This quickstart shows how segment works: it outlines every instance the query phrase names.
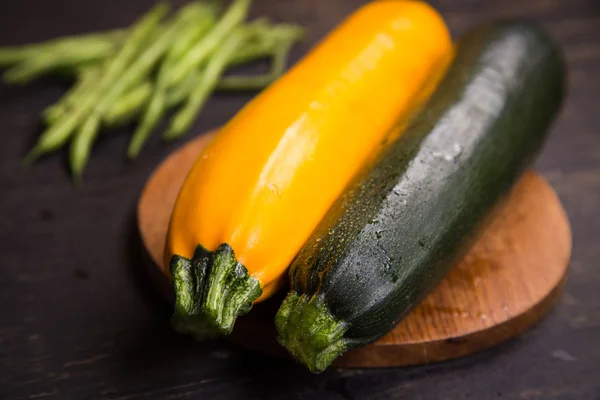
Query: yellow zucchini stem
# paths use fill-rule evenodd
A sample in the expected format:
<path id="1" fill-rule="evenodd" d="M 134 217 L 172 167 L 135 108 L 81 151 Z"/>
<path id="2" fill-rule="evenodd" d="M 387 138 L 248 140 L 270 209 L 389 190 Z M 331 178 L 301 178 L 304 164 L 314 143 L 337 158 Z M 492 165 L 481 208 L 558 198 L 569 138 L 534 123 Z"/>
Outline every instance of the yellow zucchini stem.
<path id="1" fill-rule="evenodd" d="M 175 294 L 175 308 L 171 323 L 173 327 L 177 332 L 190 335 L 198 340 L 231 334 L 236 318 L 249 312 L 253 303 L 262 293 L 260 282 L 249 275 L 247 269 L 235 259 L 235 255 L 232 248 L 227 244 L 222 244 L 216 251 L 211 252 L 198 245 L 192 260 L 176 255 L 171 258 L 170 266 Z"/>

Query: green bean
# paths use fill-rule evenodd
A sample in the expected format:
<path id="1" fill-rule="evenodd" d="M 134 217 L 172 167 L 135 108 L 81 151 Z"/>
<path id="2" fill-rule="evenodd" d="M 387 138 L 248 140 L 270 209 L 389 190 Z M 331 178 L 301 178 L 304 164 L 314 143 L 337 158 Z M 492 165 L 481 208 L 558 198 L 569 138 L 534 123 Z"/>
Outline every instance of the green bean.
<path id="1" fill-rule="evenodd" d="M 102 125 L 113 126 L 141 118 L 129 145 L 128 155 L 131 159 L 138 155 L 151 133 L 169 108 L 182 104 L 163 136 L 166 140 L 175 139 L 188 130 L 214 90 L 243 90 L 264 88 L 283 73 L 291 45 L 300 38 L 301 31 L 290 25 L 273 25 L 263 18 L 244 26 L 251 0 L 233 0 L 230 6 L 217 18 L 213 0 L 211 4 L 194 0 L 184 6 L 165 24 L 161 22 L 168 12 L 168 6 L 162 1 L 126 29 L 59 38 L 45 42 L 12 47 L 0 47 L 0 66 L 11 66 L 2 76 L 7 83 L 26 83 L 47 73 L 66 72 L 77 77 L 74 84 L 60 100 L 46 109 L 43 114 L 48 126 L 40 136 L 36 144 L 23 161 L 29 164 L 43 154 L 56 150 L 72 139 L 69 152 L 69 160 L 74 180 L 79 183 Z M 227 68 L 267 57 L 272 58 L 272 66 L 269 73 L 261 75 L 222 77 Z"/>
<path id="2" fill-rule="evenodd" d="M 177 61 L 203 36 L 213 27 L 216 18 L 214 6 L 199 2 L 194 2 L 186 5 L 188 12 L 192 18 L 182 21 L 180 28 L 180 35 L 169 50 L 165 60 L 164 65 L 161 69 L 163 75 L 167 73 L 172 64 Z"/>
<path id="3" fill-rule="evenodd" d="M 187 76 L 181 84 L 169 89 L 167 92 L 167 99 L 166 97 L 167 106 L 170 107 L 177 105 L 185 101 L 189 96 L 194 87 L 196 87 L 200 79 L 201 71 L 199 70 L 194 70 Z"/>
<path id="4" fill-rule="evenodd" d="M 189 17 L 189 9 L 183 8 L 178 14 L 174 22 L 167 27 L 166 31 L 153 42 L 138 57 L 108 89 L 104 96 L 99 99 L 92 112 L 98 115 L 103 115 L 113 102 L 116 101 L 121 94 L 137 84 L 140 80 L 144 79 L 159 59 L 165 54 L 175 38 L 181 22 Z M 81 165 L 74 165 L 73 160 L 77 161 L 79 158 L 71 156 L 72 169 L 75 174 L 81 174 L 85 164 Z M 80 146 L 75 146 L 73 152 L 82 151 Z M 82 130 L 76 135 L 75 140 L 85 132 Z"/>
<path id="5" fill-rule="evenodd" d="M 263 89 L 273 83 L 280 75 L 270 73 L 265 74 L 248 76 L 240 75 L 230 76 L 224 77 L 218 85 L 216 89 L 220 91 L 246 91 Z"/>
<path id="6" fill-rule="evenodd" d="M 295 29 L 295 34 L 288 28 L 291 26 L 282 24 L 269 27 L 267 31 L 262 31 L 262 23 L 249 25 L 260 28 L 259 37 L 249 37 L 248 43 L 244 43 L 235 54 L 231 57 L 228 67 L 241 65 L 267 57 L 274 57 L 278 43 L 282 41 L 289 41 L 290 46 L 301 37 L 302 30 Z M 280 75 L 282 71 L 275 73 L 272 71 L 264 75 L 257 75 L 227 76 L 222 78 L 217 87 L 218 90 L 254 90 L 263 88 L 269 84 L 272 80 L 272 75 Z M 184 101 L 191 91 L 197 85 L 200 78 L 200 72 L 196 70 L 191 72 L 181 84 L 171 88 L 167 94 L 167 106 L 171 107 Z"/>
<path id="7" fill-rule="evenodd" d="M 153 93 L 152 85 L 147 81 L 123 94 L 104 111 L 103 122 L 110 126 L 120 125 L 133 119 L 135 115 L 143 111 L 144 106 L 146 106 L 150 100 Z M 194 74 L 185 80 L 183 84 L 167 92 L 166 100 L 166 108 L 170 108 L 181 103 L 188 97 L 198 78 L 198 74 L 194 70 Z"/>
<path id="8" fill-rule="evenodd" d="M 79 183 L 81 180 L 81 176 L 91 153 L 92 148 L 99 131 L 100 125 L 100 120 L 96 115 L 92 114 L 85 121 L 71 143 L 70 150 L 70 161 L 71 171 L 75 182 Z"/>
<path id="9" fill-rule="evenodd" d="M 294 42 L 300 38 L 303 31 L 297 28 L 291 29 L 289 25 L 281 25 L 272 27 L 267 34 L 263 34 L 257 39 L 253 37 L 249 44 L 245 44 L 232 56 L 229 66 L 234 66 L 247 63 L 265 57 L 273 57 L 275 61 L 277 59 L 276 52 L 280 54 L 280 62 L 284 66 L 277 67 L 277 62 L 274 62 L 272 69 L 268 74 L 258 75 L 227 76 L 222 78 L 217 87 L 218 90 L 254 90 L 261 89 L 271 83 L 274 79 L 282 74 L 285 67 L 285 58 Z M 181 84 L 170 89 L 167 94 L 167 107 L 175 106 L 185 100 L 189 95 L 193 88 L 197 86 L 200 79 L 200 71 L 195 71 L 191 72 Z M 289 46 L 283 52 L 281 48 L 275 50 L 281 44 L 288 42 Z M 272 35 L 275 31 L 278 36 Z"/>
<path id="10" fill-rule="evenodd" d="M 178 138 L 188 130 L 194 121 L 195 118 L 207 100 L 218 84 L 220 78 L 227 67 L 229 61 L 233 55 L 240 47 L 248 36 L 248 29 L 240 28 L 236 28 L 225 40 L 214 53 L 208 62 L 201 76 L 200 81 L 196 88 L 191 93 L 187 103 L 174 117 L 170 124 L 169 128 L 163 136 L 164 140 L 172 140 Z"/>
<path id="11" fill-rule="evenodd" d="M 192 71 L 200 67 L 230 33 L 233 30 L 245 20 L 252 0 L 235 0 L 222 17 L 214 28 L 186 53 L 183 57 L 173 68 L 169 77 L 169 86 L 175 86 L 181 82 Z"/>
<path id="12" fill-rule="evenodd" d="M 0 47 L 0 67 L 5 67 L 26 61 L 43 53 L 52 53 L 59 49 L 66 50 L 73 52 L 83 49 L 89 44 L 108 43 L 118 44 L 122 42 L 126 35 L 126 30 L 115 30 L 105 32 L 56 38 L 45 42 L 16 46 Z"/>
<path id="13" fill-rule="evenodd" d="M 292 24 L 288 24 L 282 23 L 275 25 L 272 29 L 271 34 L 283 40 L 298 41 L 304 39 L 306 33 L 305 29 L 299 26 Z"/>
<path id="14" fill-rule="evenodd" d="M 98 103 L 93 108 L 93 114 L 102 116 L 111 105 L 123 93 L 145 78 L 157 61 L 164 55 L 175 38 L 178 26 L 177 23 L 187 15 L 185 8 L 179 14 L 175 23 L 170 24 L 164 33 L 153 42 L 141 53 L 138 57 L 108 89 L 104 96 L 98 99 Z M 81 174 L 85 165 L 72 164 L 74 159 L 76 161 L 80 159 L 72 155 L 71 160 L 73 174 Z M 75 146 L 73 152 L 81 151 L 82 146 Z M 75 140 L 85 132 L 82 130 L 76 135 Z"/>
<path id="15" fill-rule="evenodd" d="M 178 39 L 168 52 L 165 59 L 160 68 L 154 92 L 143 114 L 140 122 L 132 137 L 128 150 L 128 157 L 133 159 L 137 156 L 148 139 L 152 131 L 158 124 L 166 111 L 166 88 L 172 65 L 203 35 L 213 27 L 214 23 L 214 11 L 211 7 L 207 6 L 202 3 L 190 3 L 188 12 L 197 11 L 190 16 L 195 17 L 187 22 L 183 16 L 177 32 Z"/>
<path id="16" fill-rule="evenodd" d="M 148 98 L 149 82 L 132 91 L 129 96 L 123 96 L 113 104 L 105 114 L 104 121 L 109 124 L 121 122 L 130 118 Z M 234 90 L 251 89 L 259 89 L 267 85 L 283 72 L 287 50 L 279 50 L 274 55 L 274 65 L 273 70 L 270 74 L 258 76 L 251 76 L 233 77 L 229 82 L 224 79 L 225 89 Z M 196 87 L 196 83 L 199 78 L 198 74 L 192 74 L 181 87 L 180 93 L 169 94 L 166 98 L 162 96 L 155 100 L 155 104 L 150 106 L 148 114 L 155 119 L 145 122 L 153 127 L 159 121 L 162 114 L 158 114 L 156 110 L 165 109 L 179 103 L 185 99 L 192 88 Z M 259 37 L 260 41 L 253 44 L 265 44 L 265 37 L 275 37 L 276 40 L 269 40 L 268 50 L 273 53 L 275 47 L 272 43 L 281 45 L 280 37 L 271 35 Z M 140 143 L 132 139 L 128 153 L 130 157 L 135 157 L 141 148 Z M 258 52 L 262 47 L 251 47 L 254 51 L 254 55 L 247 52 L 245 58 L 250 62 L 252 58 L 259 58 L 265 52 Z M 250 37 L 251 32 L 256 34 L 258 24 L 253 24 L 245 36 Z M 286 49 L 290 47 L 292 43 L 288 42 Z M 119 118 L 118 114 L 123 114 L 124 118 Z M 276 32 L 274 28 L 268 32 Z M 242 48 L 249 48 L 245 44 Z M 236 52 L 230 60 L 235 58 Z M 144 120 L 140 124 L 144 124 Z"/>
<path id="17" fill-rule="evenodd" d="M 232 67 L 243 65 L 272 55 L 275 39 L 268 37 L 260 41 L 249 43 L 242 47 L 232 58 L 229 65 Z"/>
<path id="18" fill-rule="evenodd" d="M 166 52 L 171 44 L 175 40 L 178 26 L 177 21 L 171 24 L 162 35 L 140 54 L 137 58 L 121 75 L 112 85 L 94 108 L 95 112 L 102 114 L 121 94 L 130 89 L 143 80 L 160 59 Z M 178 19 L 185 17 L 184 13 L 178 14 Z"/>
<path id="19" fill-rule="evenodd" d="M 302 31 L 296 29 L 292 30 L 289 26 L 282 26 L 277 30 L 271 30 L 271 35 L 265 40 L 265 27 L 260 24 L 237 29 L 232 35 L 211 57 L 204 71 L 200 75 L 187 103 L 174 117 L 167 132 L 162 136 L 166 140 L 172 140 L 181 136 L 192 124 L 194 119 L 207 100 L 209 95 L 219 86 L 224 90 L 236 90 L 250 88 L 260 89 L 270 84 L 284 72 L 286 60 L 293 43 L 301 37 Z M 243 57 L 246 62 L 253 55 L 264 53 L 269 49 L 273 52 L 273 67 L 269 74 L 254 76 L 238 76 L 223 78 L 219 84 L 220 77 L 232 60 L 241 60 L 242 56 L 238 55 L 240 48 L 246 47 L 244 41 L 258 34 L 263 34 L 262 48 L 257 46 L 258 52 L 253 53 L 244 53 Z M 275 37 L 271 42 L 269 37 Z"/>
<path id="20" fill-rule="evenodd" d="M 140 85 L 126 93 L 121 95 L 106 111 L 103 118 L 103 122 L 110 126 L 120 125 L 133 119 L 135 115 L 143 111 L 144 106 L 146 106 L 154 93 L 145 86 L 150 83 L 147 82 Z M 193 73 L 180 85 L 166 92 L 165 103 L 165 108 L 168 109 L 178 105 L 185 101 L 189 96 L 191 91 L 196 85 L 200 77 L 199 71 L 193 71 Z"/>
<path id="21" fill-rule="evenodd" d="M 89 45 L 84 49 L 80 49 L 75 52 L 68 50 L 42 53 L 16 65 L 4 73 L 3 77 L 4 83 L 15 84 L 24 84 L 36 79 L 45 74 L 53 72 L 61 68 L 76 68 L 83 64 L 94 62 L 106 58 L 114 52 L 115 44 L 108 42 L 100 42 L 93 45 Z"/>
<path id="22" fill-rule="evenodd" d="M 24 163 L 30 163 L 41 155 L 55 150 L 63 146 L 69 139 L 74 131 L 105 93 L 122 73 L 139 51 L 139 46 L 158 25 L 160 21 L 168 11 L 166 4 L 158 3 L 134 25 L 120 50 L 113 56 L 104 69 L 98 85 L 82 98 L 77 108 L 61 117 L 58 121 L 43 132 L 35 146 L 25 158 Z M 113 98 L 109 98 L 108 103 L 112 102 Z"/>
<path id="23" fill-rule="evenodd" d="M 136 79 L 143 80 L 145 76 L 136 76 L 138 73 L 150 68 L 154 60 L 160 56 L 154 54 L 157 42 L 154 42 L 152 47 L 148 48 L 140 55 L 141 44 L 150 36 L 157 27 L 161 19 L 167 14 L 168 10 L 166 3 L 158 3 L 147 15 L 140 20 L 121 50 L 114 58 L 108 66 L 102 78 L 100 89 L 106 89 L 110 93 L 122 92 L 128 89 L 127 85 Z M 121 82 L 122 90 L 116 84 Z M 161 45 L 165 42 L 163 35 Z M 103 90 L 97 90 L 102 94 Z"/>
<path id="24" fill-rule="evenodd" d="M 273 65 L 270 72 L 266 74 L 246 76 L 242 75 L 230 76 L 223 77 L 216 90 L 230 91 L 249 90 L 256 90 L 261 89 L 269 85 L 285 72 L 285 64 L 290 50 L 294 43 L 302 38 L 304 34 L 304 30 L 294 25 L 282 24 L 273 26 L 265 27 L 259 25 L 255 26 L 257 27 L 260 40 L 248 44 L 242 47 L 233 57 L 230 61 L 231 66 L 248 63 L 257 59 L 269 56 L 273 59 Z"/>
<path id="25" fill-rule="evenodd" d="M 251 61 L 251 58 L 263 54 L 272 56 L 273 60 L 273 65 L 270 72 L 262 75 L 244 76 L 227 76 L 222 78 L 216 90 L 230 91 L 251 90 L 259 90 L 271 84 L 285 72 L 287 59 L 290 51 L 295 41 L 301 37 L 302 31 L 298 30 L 292 31 L 285 27 L 277 32 L 275 27 L 268 39 L 257 45 L 257 49 L 252 53 L 243 54 L 240 56 L 239 52 L 234 57 L 233 62 L 246 62 Z M 273 35 L 275 32 L 277 36 Z"/>
<path id="26" fill-rule="evenodd" d="M 147 81 L 127 92 L 123 94 L 114 102 L 107 109 L 102 118 L 103 123 L 109 126 L 116 126 L 121 125 L 132 120 L 147 103 L 148 102 L 153 91 L 153 84 L 149 81 Z"/>
<path id="27" fill-rule="evenodd" d="M 221 91 L 250 91 L 263 89 L 274 81 L 278 76 L 272 72 L 268 72 L 270 73 L 257 75 L 239 75 L 223 76 L 215 89 Z M 168 108 L 175 106 L 183 102 L 190 94 L 201 78 L 201 73 L 199 72 L 192 75 L 189 80 L 183 82 L 193 82 L 186 85 L 181 85 L 173 89 L 167 93 L 166 104 Z"/>
<path id="28" fill-rule="evenodd" d="M 266 25 L 260 21 L 256 21 L 252 23 L 257 31 L 257 37 L 242 47 L 233 57 L 230 61 L 230 66 L 236 66 L 245 64 L 265 57 L 272 56 L 276 45 L 281 42 L 289 42 L 291 44 L 302 39 L 304 35 L 304 30 L 297 26 L 288 24 Z"/>
<path id="29" fill-rule="evenodd" d="M 43 119 L 46 125 L 49 126 L 56 122 L 67 110 L 67 105 L 60 101 L 47 107 L 43 112 Z M 70 94 L 75 95 L 79 90 L 78 86 L 71 88 L 72 92 L 69 93 L 65 96 L 69 96 Z"/>
<path id="30" fill-rule="evenodd" d="M 152 131 L 158 124 L 163 115 L 165 108 L 165 99 L 164 92 L 155 92 L 141 122 L 140 123 L 131 140 L 128 148 L 127 155 L 130 159 L 134 159 L 139 153 L 149 137 Z"/>
<path id="31" fill-rule="evenodd" d="M 54 123 L 71 108 L 75 107 L 80 98 L 86 93 L 88 89 L 94 85 L 101 71 L 99 67 L 84 67 L 79 70 L 76 83 L 57 102 L 46 108 L 43 112 L 43 119 L 48 126 Z"/>
<path id="32" fill-rule="evenodd" d="M 229 66 L 235 66 L 248 63 L 262 58 L 269 57 L 273 58 L 273 65 L 269 73 L 258 75 L 235 75 L 222 77 L 216 90 L 228 91 L 259 90 L 269 85 L 285 72 L 285 64 L 290 50 L 294 43 L 302 37 L 303 30 L 294 26 L 281 24 L 270 28 L 266 34 L 262 33 L 260 38 L 242 46 L 233 56 L 229 62 Z M 200 73 L 194 70 L 182 84 L 171 89 L 167 96 L 167 106 L 170 107 L 180 103 L 188 96 L 190 92 L 198 83 Z"/>

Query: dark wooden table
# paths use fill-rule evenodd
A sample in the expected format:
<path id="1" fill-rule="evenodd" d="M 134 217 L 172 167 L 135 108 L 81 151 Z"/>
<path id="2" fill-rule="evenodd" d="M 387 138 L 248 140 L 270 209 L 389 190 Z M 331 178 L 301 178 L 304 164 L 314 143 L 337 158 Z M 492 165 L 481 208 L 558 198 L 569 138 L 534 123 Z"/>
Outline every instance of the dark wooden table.
<path id="1" fill-rule="evenodd" d="M 596 0 L 433 0 L 456 36 L 475 22 L 498 16 L 525 15 L 542 21 L 564 46 L 570 69 L 569 100 L 537 165 L 555 187 L 568 212 L 573 227 L 574 251 L 566 291 L 550 315 L 539 325 L 517 339 L 492 350 L 455 361 L 421 367 L 375 370 L 330 370 L 316 377 L 295 364 L 254 354 L 224 342 L 200 344 L 172 332 L 168 324 L 170 308 L 156 292 L 141 268 L 134 211 L 139 191 L 153 168 L 176 147 L 153 141 L 133 165 L 122 161 L 130 130 L 105 135 L 95 149 L 81 189 L 73 188 L 65 169 L 65 153 L 50 156 L 26 171 L 19 168 L 19 162 L 40 131 L 38 113 L 65 89 L 52 81 L 25 87 L 0 87 L 0 398 L 123 399 L 227 398 L 278 399 L 600 399 L 600 97 L 600 3 Z M 0 45 L 25 43 L 60 35 L 127 25 L 151 5 L 152 1 L 7 0 L 0 2 Z M 294 60 L 364 0 L 256 0 L 253 13 L 303 23 L 309 30 L 309 41 L 294 52 Z M 215 96 L 187 139 L 226 122 L 250 96 Z"/>

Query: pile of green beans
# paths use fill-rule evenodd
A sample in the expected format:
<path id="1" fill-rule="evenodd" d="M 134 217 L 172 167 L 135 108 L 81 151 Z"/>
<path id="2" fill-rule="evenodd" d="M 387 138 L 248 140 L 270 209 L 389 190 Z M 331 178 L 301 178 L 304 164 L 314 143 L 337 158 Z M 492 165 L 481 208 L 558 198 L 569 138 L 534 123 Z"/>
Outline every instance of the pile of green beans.
<path id="1" fill-rule="evenodd" d="M 169 6 L 163 2 L 157 4 L 129 28 L 54 39 L 46 42 L 14 47 L 0 47 L 0 67 L 7 68 L 2 78 L 6 84 L 25 84 L 48 74 L 65 74 L 73 78 L 73 85 L 58 101 L 45 109 L 43 115 L 46 127 L 33 148 L 24 159 L 24 164 L 31 164 L 41 156 L 59 149 L 69 143 L 69 161 L 74 180 L 80 180 L 101 127 L 111 128 L 133 122 L 137 123 L 127 151 L 128 158 L 136 158 L 152 133 L 169 110 L 176 110 L 162 139 L 169 141 L 179 138 L 188 131 L 214 91 L 260 90 L 276 80 L 285 70 L 290 48 L 304 36 L 302 28 L 291 24 L 274 24 L 264 18 L 246 22 L 252 0 L 235 0 L 222 11 L 216 1 L 194 1 L 182 6 L 169 17 Z M 253 62 L 263 58 L 272 59 L 269 73 L 258 75 L 224 75 L 229 68 Z"/>

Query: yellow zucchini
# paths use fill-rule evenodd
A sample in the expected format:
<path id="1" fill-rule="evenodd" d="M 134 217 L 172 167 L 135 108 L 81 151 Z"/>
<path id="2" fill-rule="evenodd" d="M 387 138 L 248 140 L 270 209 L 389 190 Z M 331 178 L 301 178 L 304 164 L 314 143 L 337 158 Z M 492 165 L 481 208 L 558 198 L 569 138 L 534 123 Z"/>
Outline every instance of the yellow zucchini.
<path id="1" fill-rule="evenodd" d="M 170 263 L 176 297 L 173 325 L 176 330 L 201 338 L 230 332 L 237 316 L 249 311 L 253 303 L 268 298 L 284 281 L 288 266 L 334 201 L 357 171 L 388 137 L 398 120 L 409 117 L 429 95 L 443 74 L 452 57 L 453 45 L 444 21 L 434 9 L 421 1 L 381 0 L 364 5 L 332 32 L 290 71 L 250 102 L 227 124 L 223 127 L 199 157 L 185 181 L 172 213 L 165 250 L 165 262 Z"/>

